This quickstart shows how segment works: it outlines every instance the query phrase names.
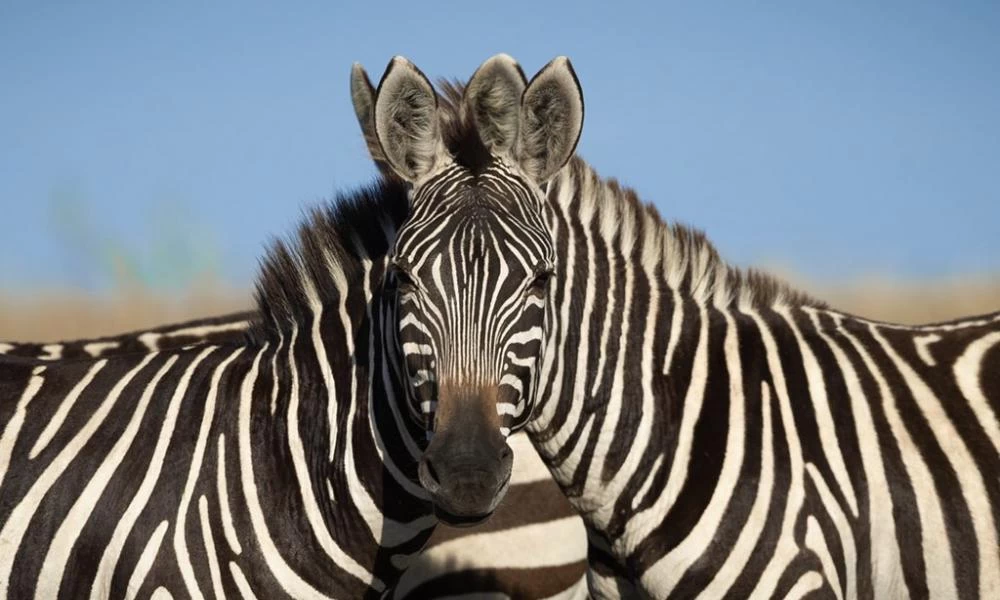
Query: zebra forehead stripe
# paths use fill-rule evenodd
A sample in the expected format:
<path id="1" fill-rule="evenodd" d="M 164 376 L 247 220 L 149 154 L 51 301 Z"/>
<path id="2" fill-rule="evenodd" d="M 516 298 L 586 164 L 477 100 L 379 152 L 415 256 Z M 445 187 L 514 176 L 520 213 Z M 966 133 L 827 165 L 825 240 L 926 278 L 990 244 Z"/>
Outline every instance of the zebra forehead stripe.
<path id="1" fill-rule="evenodd" d="M 120 577 L 127 594 L 158 597 L 198 596 L 228 588 L 245 597 L 302 592 L 302 597 L 350 597 L 381 589 L 405 567 L 437 520 L 426 509 L 426 494 L 414 481 L 414 464 L 420 453 L 414 428 L 393 401 L 402 369 L 386 352 L 385 325 L 393 325 L 382 288 L 391 246 L 409 209 L 404 189 L 386 181 L 343 206 L 314 212 L 295 240 L 276 243 L 264 261 L 258 284 L 258 313 L 227 320 L 153 329 L 119 337 L 48 345 L 11 345 L 13 355 L 46 358 L 58 372 L 40 384 L 43 406 L 30 405 L 28 415 L 63 415 L 57 419 L 31 419 L 21 430 L 13 461 L 33 460 L 44 478 L 48 467 L 65 459 L 66 442 L 86 447 L 71 459 L 82 477 L 61 477 L 41 494 L 46 517 L 64 518 L 63 510 L 91 502 L 75 498 L 70 479 L 106 489 L 126 489 L 125 494 L 67 527 L 81 532 L 68 551 L 54 547 L 45 565 L 37 564 L 50 549 L 35 552 L 36 531 L 30 527 L 11 550 L 26 567 L 4 582 L 11 594 L 38 587 L 39 566 L 64 595 L 102 596 L 112 592 L 110 576 Z M 474 218 L 457 231 L 459 268 L 443 270 L 442 281 L 470 292 L 442 313 L 438 323 L 461 328 L 470 339 L 491 340 L 506 354 L 502 337 L 517 330 L 514 304 L 502 303 L 497 322 L 486 325 L 465 315 L 482 314 L 477 300 L 493 293 L 490 278 L 460 264 L 464 257 L 489 255 L 489 246 L 529 251 L 546 246 L 539 233 L 510 230 L 524 238 L 504 245 L 486 221 Z M 317 431 L 330 439 L 316 444 L 331 461 L 330 475 L 317 481 L 296 479 L 290 494 L 274 484 L 268 470 L 295 471 L 290 457 L 256 453 L 263 435 L 275 434 L 282 447 L 289 442 L 291 414 L 311 446 Z M 122 457 L 110 457 L 77 436 L 82 420 L 110 407 L 91 439 L 139 423 Z M 330 396 L 321 415 L 313 415 L 312 397 L 292 406 L 291 364 L 302 381 L 320 382 Z M 518 219 L 525 213 L 501 206 L 513 190 L 490 181 L 478 201 L 490 203 L 497 218 Z M 131 377 L 112 406 L 108 396 L 148 350 L 164 350 Z M 519 280 L 543 260 L 512 260 L 507 270 Z M 486 355 L 473 343 L 454 355 L 463 364 L 474 364 Z M 0 490 L 14 511 L 24 498 L 18 483 Z M 97 564 L 79 564 L 77 557 L 84 545 L 100 551 Z M 309 522 L 307 490 L 314 491 L 322 519 Z M 333 533 L 345 556 L 330 557 L 323 531 Z M 405 349 L 436 353 L 434 341 L 425 338 Z M 543 570 L 536 559 L 524 557 L 505 564 Z M 441 179 L 441 191 L 460 190 L 463 178 Z M 287 545 L 288 530 L 306 532 L 295 549 Z M 291 511 L 273 511 L 276 494 L 289 503 Z M 50 577 L 64 561 L 70 577 Z M 15 363 L 0 365 L 20 377 L 24 370 Z M 104 470 L 117 459 L 118 465 L 105 485 Z M 407 499 L 386 507 L 383 497 L 399 498 L 402 491 Z M 165 478 L 185 480 L 182 486 L 161 486 Z M 504 402 L 523 411 L 523 403 L 507 397 Z M 509 363 L 528 372 L 524 358 Z M 135 443 L 149 430 L 150 445 Z M 103 469 L 101 477 L 87 480 L 95 468 Z M 304 459 L 312 463 L 315 448 L 308 448 Z M 125 471 L 140 475 L 122 484 Z M 12 532 L 6 513 L 0 527 Z M 77 399 L 64 395 L 78 385 Z M 121 425 L 109 416 L 127 414 Z M 349 574 L 352 559 L 362 570 Z M 508 286 L 518 294 L 523 280 Z M 172 525 L 171 544 L 162 543 Z M 524 305 L 539 308 L 537 297 Z M 368 343 L 353 347 L 367 333 Z"/>
<path id="2" fill-rule="evenodd" d="M 835 312 L 763 274 L 728 267 L 701 233 L 664 222 L 628 190 L 601 178 L 576 158 L 551 183 L 546 194 L 555 249 L 555 287 L 546 310 L 549 323 L 541 365 L 542 401 L 527 425 L 546 462 L 596 536 L 606 538 L 607 549 L 593 554 L 603 573 L 636 572 L 638 577 L 629 584 L 601 575 L 598 589 L 625 589 L 633 583 L 651 597 L 765 596 L 828 588 L 832 597 L 852 597 L 867 589 L 878 595 L 982 596 L 998 584 L 996 503 L 1000 501 L 1000 484 L 990 476 L 1000 444 L 1000 423 L 992 406 L 999 391 L 986 373 L 1000 359 L 997 315 L 989 315 L 933 326 L 906 327 L 872 322 Z M 695 565 L 718 565 L 707 572 L 695 571 Z"/>

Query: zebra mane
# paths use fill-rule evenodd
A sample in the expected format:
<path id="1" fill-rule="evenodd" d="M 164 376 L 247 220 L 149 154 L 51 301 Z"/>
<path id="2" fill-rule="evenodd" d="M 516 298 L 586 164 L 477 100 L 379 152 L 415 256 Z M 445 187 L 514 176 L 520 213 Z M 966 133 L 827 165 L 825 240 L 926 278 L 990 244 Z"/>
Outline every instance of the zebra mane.
<path id="1" fill-rule="evenodd" d="M 473 116 L 469 113 L 463 100 L 466 86 L 466 81 L 440 79 L 438 83 L 439 91 L 439 113 L 442 135 L 446 146 L 457 162 L 475 172 L 487 166 L 491 160 L 490 151 L 482 140 Z"/>
<path id="2" fill-rule="evenodd" d="M 548 193 L 549 202 L 567 202 L 561 209 L 565 214 L 579 216 L 586 226 L 596 227 L 605 240 L 615 239 L 617 251 L 625 258 L 638 261 L 650 272 L 662 271 L 670 288 L 697 302 L 722 308 L 731 306 L 752 307 L 783 305 L 824 307 L 824 303 L 792 288 L 775 277 L 755 269 L 744 270 L 726 263 L 702 231 L 681 224 L 665 222 L 654 205 L 642 201 L 632 188 L 621 186 L 615 178 L 601 178 L 591 166 L 575 155 L 551 185 L 575 187 L 574 194 Z"/>
<path id="3" fill-rule="evenodd" d="M 396 178 L 382 177 L 371 184 L 350 192 L 339 193 L 334 200 L 310 210 L 294 235 L 287 240 L 275 239 L 261 262 L 255 288 L 257 315 L 248 332 L 250 339 L 258 343 L 275 341 L 293 325 L 306 322 L 311 317 L 315 301 L 324 306 L 337 305 L 347 290 L 357 290 L 366 271 L 365 262 L 378 260 L 387 254 L 395 237 L 396 232 L 408 213 L 407 191 L 404 183 Z"/>

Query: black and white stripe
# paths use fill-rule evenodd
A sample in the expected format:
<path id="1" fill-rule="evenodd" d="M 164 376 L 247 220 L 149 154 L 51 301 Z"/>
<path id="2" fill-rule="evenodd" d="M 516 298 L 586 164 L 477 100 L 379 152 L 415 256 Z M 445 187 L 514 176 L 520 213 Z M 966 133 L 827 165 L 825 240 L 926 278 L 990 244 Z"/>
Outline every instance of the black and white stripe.
<path id="1" fill-rule="evenodd" d="M 5 358 L 0 365 L 0 544 L 0 597 L 203 596 L 355 597 L 385 591 L 423 544 L 436 522 L 415 476 L 418 429 L 393 416 L 397 390 L 386 372 L 378 312 L 371 309 L 381 288 L 381 264 L 362 258 L 386 252 L 384 235 L 381 245 L 372 236 L 355 247 L 331 246 L 324 272 L 316 271 L 305 247 L 296 255 L 279 246 L 266 261 L 261 286 L 262 321 L 253 326 L 253 340 L 71 362 Z M 335 209 L 304 228 L 318 241 L 322 227 L 340 227 L 343 214 Z"/>
<path id="2" fill-rule="evenodd" d="M 489 522 L 470 528 L 438 527 L 401 577 L 391 594 L 395 598 L 472 594 L 503 594 L 511 597 L 554 598 L 574 598 L 587 594 L 583 578 L 586 551 L 582 522 L 571 509 L 523 432 L 510 439 L 516 455 L 509 497 Z M 0 346 L 10 349 L 8 355 L 50 360 L 56 345 L 61 359 L 92 358 L 97 350 L 100 357 L 139 352 L 162 351 L 199 344 L 239 342 L 256 314 L 244 312 L 211 318 L 200 319 L 112 336 L 50 343 L 7 343 Z M 529 544 L 536 552 L 524 553 L 519 550 Z"/>
<path id="3" fill-rule="evenodd" d="M 411 410 L 433 424 L 437 385 L 475 385 L 496 381 L 498 390 L 496 407 L 504 434 L 522 427 L 531 412 L 526 400 L 535 375 L 535 364 L 544 335 L 544 287 L 552 268 L 554 250 L 540 206 L 531 189 L 512 176 L 506 165 L 498 161 L 475 175 L 457 165 L 443 171 L 413 192 L 412 210 L 395 243 L 392 262 L 400 286 L 399 335 L 412 389 Z"/>

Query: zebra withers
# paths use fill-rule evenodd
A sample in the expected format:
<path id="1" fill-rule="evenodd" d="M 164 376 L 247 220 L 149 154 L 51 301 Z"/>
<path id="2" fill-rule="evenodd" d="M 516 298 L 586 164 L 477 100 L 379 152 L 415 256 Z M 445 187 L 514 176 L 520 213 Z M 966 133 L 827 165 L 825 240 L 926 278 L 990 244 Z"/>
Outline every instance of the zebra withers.
<path id="1" fill-rule="evenodd" d="M 546 95 L 558 108 L 538 111 L 515 62 L 497 56 L 480 69 L 496 70 L 484 94 L 475 75 L 463 93 L 446 89 L 447 98 L 432 98 L 424 76 L 412 77 L 408 96 L 425 95 L 413 104 L 435 107 L 404 134 L 378 132 L 379 151 L 412 185 L 416 200 L 424 190 L 440 190 L 434 201 L 451 208 L 469 195 L 451 181 L 465 164 L 487 165 L 475 184 L 491 184 L 500 196 L 490 206 L 507 204 L 542 213 L 553 253 L 536 362 L 537 384 L 525 390 L 523 419 L 510 420 L 512 428 L 523 426 L 589 529 L 592 594 L 606 598 L 638 591 L 652 597 L 800 597 L 808 593 L 837 598 L 989 598 L 1000 589 L 1000 313 L 937 326 L 904 327 L 872 322 L 838 312 L 763 275 L 728 267 L 701 233 L 667 224 L 630 190 L 603 178 L 577 157 L 543 183 L 522 168 L 517 143 L 526 122 L 532 130 L 576 131 L 584 111 L 569 107 L 579 91 L 568 67 Z M 448 225 L 454 210 L 426 221 L 415 259 L 433 267 L 429 278 L 418 276 L 399 325 L 424 331 L 423 347 L 408 347 L 423 376 L 410 383 L 416 397 L 423 382 L 442 379 L 429 355 L 477 347 L 479 332 L 529 316 L 536 303 L 520 303 L 521 289 L 503 284 L 506 273 L 525 273 L 537 258 L 515 232 L 535 228 L 536 215 L 513 224 L 513 210 L 491 217 L 476 235 Z M 422 289 L 435 285 L 448 291 L 447 280 L 441 274 L 478 271 L 493 305 L 508 308 L 501 314 L 471 305 L 460 282 L 447 298 Z M 496 392 L 462 396 L 465 410 L 487 413 L 499 405 Z M 438 487 L 434 502 L 448 503 L 447 490 Z M 415 175 L 409 167 L 430 164 L 435 167 Z M 442 401 L 433 387 L 423 402 Z M 463 327 L 439 327 L 445 316 Z M 455 443 L 478 444 L 472 434 Z M 397 261 L 414 261 L 397 249 Z"/>

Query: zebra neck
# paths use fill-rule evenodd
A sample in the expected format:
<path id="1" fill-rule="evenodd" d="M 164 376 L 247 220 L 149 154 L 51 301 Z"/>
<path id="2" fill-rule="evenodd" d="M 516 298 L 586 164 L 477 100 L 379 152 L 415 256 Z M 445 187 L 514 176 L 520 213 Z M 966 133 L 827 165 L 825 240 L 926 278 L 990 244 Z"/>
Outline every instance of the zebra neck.
<path id="1" fill-rule="evenodd" d="M 385 307 L 391 304 L 381 294 L 385 261 L 384 254 L 371 258 L 354 247 L 362 256 L 349 268 L 335 262 L 319 261 L 307 268 L 285 270 L 299 275 L 294 285 L 286 282 L 263 289 L 271 295 L 262 300 L 262 311 L 274 321 L 274 327 L 258 328 L 254 336 L 275 348 L 261 367 L 273 374 L 260 380 L 273 382 L 259 390 L 262 409 L 275 416 L 272 423 L 277 430 L 267 443 L 276 444 L 275 454 L 289 458 L 284 474 L 288 488 L 301 490 L 302 510 L 284 511 L 296 518 L 312 514 L 309 523 L 320 556 L 327 555 L 339 570 L 348 565 L 354 579 L 390 585 L 427 539 L 435 523 L 425 491 L 416 482 L 420 449 L 415 441 L 423 435 L 405 412 L 391 337 L 387 335 Z M 322 515 L 319 526 L 314 515 Z M 302 529 L 290 523 L 290 530 Z"/>
<path id="2" fill-rule="evenodd" d="M 738 306 L 742 309 L 778 305 L 804 305 L 821 306 L 825 304 L 758 270 L 742 270 L 726 263 L 703 232 L 679 224 L 665 222 L 654 206 L 641 200 L 634 190 L 620 185 L 616 180 L 603 178 L 580 158 L 575 157 L 548 183 L 546 204 L 551 229 L 556 242 L 558 282 L 581 295 L 584 284 L 595 285 L 610 283 L 614 277 L 631 268 L 637 281 L 645 280 L 700 304 L 718 307 Z M 610 274 L 601 269 L 618 269 Z"/>
<path id="3" fill-rule="evenodd" d="M 682 410 L 682 401 L 691 378 L 690 361 L 698 346 L 699 330 L 692 328 L 698 314 L 725 315 L 738 310 L 816 303 L 761 274 L 741 272 L 723 262 L 714 248 L 700 233 L 664 223 L 651 206 L 641 204 L 634 192 L 599 177 L 582 161 L 575 159 L 548 186 L 549 221 L 556 241 L 557 274 L 548 305 L 548 330 L 534 415 L 528 430 L 559 484 L 583 513 L 601 508 L 628 482 L 617 478 L 624 465 L 646 458 L 631 451 L 634 440 L 653 434 L 669 441 Z"/>
<path id="4" fill-rule="evenodd" d="M 293 327 L 287 339 L 262 353 L 256 364 L 251 448 L 265 449 L 255 463 L 265 475 L 258 479 L 258 489 L 274 490 L 273 502 L 262 512 L 283 523 L 274 530 L 301 532 L 295 543 L 315 550 L 291 554 L 329 558 L 328 572 L 349 574 L 332 578 L 331 584 L 371 585 L 375 589 L 394 583 L 412 555 L 417 553 L 436 524 L 425 495 L 417 482 L 414 436 L 407 419 L 398 419 L 391 413 L 396 396 L 392 378 L 378 375 L 387 368 L 381 341 L 381 328 L 371 325 L 370 310 L 359 321 L 345 324 L 339 311 L 329 314 L 318 310 L 312 323 L 301 331 Z M 341 594 L 354 595 L 358 592 L 349 586 L 339 590 Z M 360 344 L 358 335 L 369 338 Z M 261 494 L 263 506 L 268 495 Z"/>

